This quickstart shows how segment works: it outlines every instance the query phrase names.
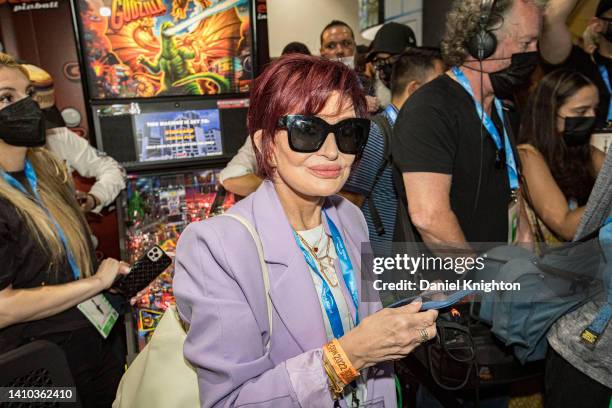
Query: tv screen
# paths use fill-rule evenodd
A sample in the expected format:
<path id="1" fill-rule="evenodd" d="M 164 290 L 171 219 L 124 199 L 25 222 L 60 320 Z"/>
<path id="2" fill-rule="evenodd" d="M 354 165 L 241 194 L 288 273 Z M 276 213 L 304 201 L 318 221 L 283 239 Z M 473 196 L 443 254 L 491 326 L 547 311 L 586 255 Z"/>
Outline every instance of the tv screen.
<path id="1" fill-rule="evenodd" d="M 193 100 L 149 100 L 145 102 L 131 102 L 96 105 L 92 107 L 97 147 L 118 161 L 127 169 L 136 169 L 183 166 L 201 162 L 220 162 L 233 157 L 248 135 L 247 122 L 249 99 L 223 99 L 215 100 L 202 98 Z"/>
<path id="2" fill-rule="evenodd" d="M 147 113 L 135 116 L 134 125 L 136 134 L 138 157 L 139 162 L 180 159 L 220 155 L 223 153 L 219 112 L 218 108 L 204 110 L 177 112 L 165 112 Z"/>
<path id="3" fill-rule="evenodd" d="M 247 92 L 252 78 L 252 41 L 249 0 L 222 0 L 218 1 L 198 0 L 78 0 L 78 22 L 88 89 L 90 98 L 95 100 L 186 95 L 212 95 Z"/>

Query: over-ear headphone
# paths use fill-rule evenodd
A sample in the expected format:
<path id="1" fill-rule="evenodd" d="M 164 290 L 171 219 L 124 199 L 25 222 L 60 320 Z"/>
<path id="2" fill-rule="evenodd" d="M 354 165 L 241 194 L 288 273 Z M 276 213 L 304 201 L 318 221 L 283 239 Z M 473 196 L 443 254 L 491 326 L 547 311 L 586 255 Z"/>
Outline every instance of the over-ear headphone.
<path id="1" fill-rule="evenodd" d="M 480 13 L 478 24 L 478 29 L 468 41 L 466 47 L 470 55 L 477 60 L 481 61 L 493 55 L 497 46 L 497 40 L 495 36 L 488 28 L 495 0 L 481 0 Z"/>

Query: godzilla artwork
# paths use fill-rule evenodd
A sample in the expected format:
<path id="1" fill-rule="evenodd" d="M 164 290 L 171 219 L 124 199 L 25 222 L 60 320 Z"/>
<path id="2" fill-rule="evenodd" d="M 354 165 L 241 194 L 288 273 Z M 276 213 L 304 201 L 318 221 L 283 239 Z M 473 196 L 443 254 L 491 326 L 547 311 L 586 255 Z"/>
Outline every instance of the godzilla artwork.
<path id="1" fill-rule="evenodd" d="M 142 98 L 169 95 L 206 95 L 244 92 L 248 91 L 252 75 L 252 40 L 250 32 L 249 0 L 79 0 L 79 8 L 81 35 L 86 60 L 90 96 L 95 99 Z"/>

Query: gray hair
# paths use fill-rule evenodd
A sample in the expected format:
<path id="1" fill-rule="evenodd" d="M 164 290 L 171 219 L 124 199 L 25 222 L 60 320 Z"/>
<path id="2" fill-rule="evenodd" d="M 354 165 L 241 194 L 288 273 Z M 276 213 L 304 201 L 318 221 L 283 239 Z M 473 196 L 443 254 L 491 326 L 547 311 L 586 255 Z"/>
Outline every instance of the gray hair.
<path id="1" fill-rule="evenodd" d="M 469 54 L 467 48 L 467 44 L 470 38 L 477 32 L 482 0 L 455 0 L 453 5 L 447 16 L 446 25 L 446 32 L 441 42 L 442 55 L 445 61 L 449 66 L 460 65 L 464 62 Z M 503 20 L 514 4 L 515 1 L 524 1 L 522 0 L 496 0 L 493 6 L 487 29 L 500 29 L 503 25 Z M 546 4 L 548 0 L 531 0 L 533 4 L 542 9 Z"/>

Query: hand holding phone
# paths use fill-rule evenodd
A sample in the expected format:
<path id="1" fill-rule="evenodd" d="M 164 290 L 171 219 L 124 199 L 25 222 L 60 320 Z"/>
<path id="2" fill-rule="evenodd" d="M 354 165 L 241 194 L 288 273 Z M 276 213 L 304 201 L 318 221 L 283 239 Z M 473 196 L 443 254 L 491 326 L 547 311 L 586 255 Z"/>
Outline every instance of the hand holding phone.
<path id="1" fill-rule="evenodd" d="M 147 251 L 140 259 L 133 264 L 128 274 L 119 278 L 112 287 L 129 299 L 148 285 L 160 274 L 172 264 L 171 258 L 158 246 L 154 246 Z"/>

